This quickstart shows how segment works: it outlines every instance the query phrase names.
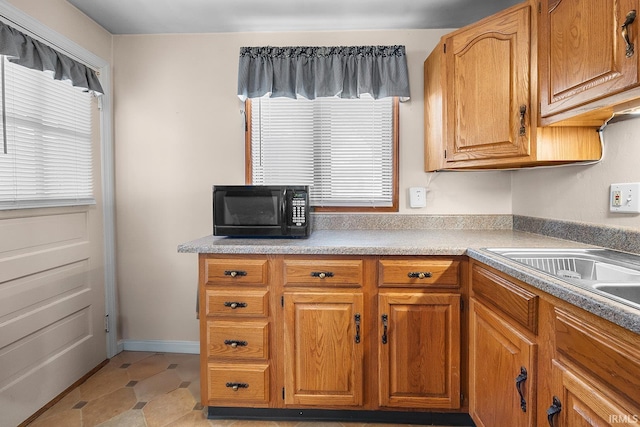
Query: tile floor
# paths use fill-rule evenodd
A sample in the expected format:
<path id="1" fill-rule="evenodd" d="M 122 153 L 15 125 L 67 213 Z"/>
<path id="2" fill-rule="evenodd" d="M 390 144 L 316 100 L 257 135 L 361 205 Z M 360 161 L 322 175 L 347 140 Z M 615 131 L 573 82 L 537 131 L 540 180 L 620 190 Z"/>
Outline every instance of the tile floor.
<path id="1" fill-rule="evenodd" d="M 343 427 L 372 427 L 374 424 L 321 422 L 287 422 L 220 420 L 208 420 L 200 402 L 199 355 L 183 354 L 136 352 L 122 352 L 114 357 L 99 371 L 31 423 L 29 427 L 183 427 Z M 377 426 L 391 427 L 401 425 L 379 424 Z"/>

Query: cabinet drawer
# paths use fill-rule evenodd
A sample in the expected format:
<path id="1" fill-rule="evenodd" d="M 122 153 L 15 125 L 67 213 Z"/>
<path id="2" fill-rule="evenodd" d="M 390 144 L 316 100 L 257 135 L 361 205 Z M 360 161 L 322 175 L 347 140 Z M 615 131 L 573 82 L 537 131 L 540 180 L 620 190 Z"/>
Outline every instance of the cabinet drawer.
<path id="1" fill-rule="evenodd" d="M 539 297 L 504 278 L 478 265 L 473 265 L 472 274 L 472 290 L 475 297 L 484 302 L 488 302 L 500 312 L 512 319 L 533 333 L 537 335 L 538 321 L 538 309 Z"/>
<path id="2" fill-rule="evenodd" d="M 628 397 L 636 404 L 640 404 L 640 397 L 638 393 L 640 389 L 640 357 L 637 350 L 637 346 L 632 346 L 612 335 L 616 331 L 614 327 L 608 329 L 592 326 L 586 321 L 560 309 L 556 308 L 555 313 L 555 324 L 556 346 L 560 359 L 568 361 L 584 370 L 587 375 L 598 379 Z"/>
<path id="3" fill-rule="evenodd" d="M 267 322 L 220 321 L 207 321 L 207 353 L 209 357 L 231 359 L 240 358 L 255 359 L 267 361 L 269 355 L 269 326 Z"/>
<path id="4" fill-rule="evenodd" d="M 379 279 L 379 286 L 384 287 L 413 286 L 426 286 L 451 287 L 455 288 L 459 287 L 459 262 L 451 260 L 383 260 L 379 261 L 378 267 Z"/>
<path id="5" fill-rule="evenodd" d="M 268 263 L 266 259 L 206 259 L 205 264 L 205 276 L 207 285 L 227 284 L 260 285 L 266 285 L 268 277 Z"/>
<path id="6" fill-rule="evenodd" d="M 268 305 L 269 301 L 268 297 L 269 293 L 265 290 L 247 291 L 232 291 L 205 289 L 205 314 L 208 316 L 231 316 L 235 317 L 252 316 L 268 316 Z"/>
<path id="7" fill-rule="evenodd" d="M 269 400 L 269 364 L 208 364 L 208 395 L 210 403 L 219 405 L 219 401 L 245 403 L 258 403 L 267 404 Z"/>
<path id="8" fill-rule="evenodd" d="M 320 260 L 316 259 L 294 260 L 289 259 L 284 261 L 284 282 L 285 286 L 313 286 L 346 287 L 360 287 L 363 280 L 363 260 Z"/>

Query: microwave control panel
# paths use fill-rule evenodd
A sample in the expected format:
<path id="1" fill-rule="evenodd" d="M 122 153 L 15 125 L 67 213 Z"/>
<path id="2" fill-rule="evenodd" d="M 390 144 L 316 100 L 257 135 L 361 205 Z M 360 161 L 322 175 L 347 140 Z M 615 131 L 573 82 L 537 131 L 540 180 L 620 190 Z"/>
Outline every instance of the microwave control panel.
<path id="1" fill-rule="evenodd" d="M 306 220 L 306 207 L 307 201 L 306 194 L 302 193 L 294 193 L 291 200 L 292 212 L 292 223 L 297 226 L 301 226 L 305 224 Z"/>

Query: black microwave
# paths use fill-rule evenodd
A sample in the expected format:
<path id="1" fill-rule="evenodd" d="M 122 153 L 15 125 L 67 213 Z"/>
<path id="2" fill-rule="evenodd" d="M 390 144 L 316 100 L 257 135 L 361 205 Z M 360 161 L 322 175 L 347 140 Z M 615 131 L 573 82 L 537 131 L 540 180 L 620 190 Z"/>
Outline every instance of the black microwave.
<path id="1" fill-rule="evenodd" d="M 308 237 L 310 233 L 309 198 L 309 186 L 293 186 L 215 185 L 213 189 L 213 235 L 218 236 L 251 237 Z"/>

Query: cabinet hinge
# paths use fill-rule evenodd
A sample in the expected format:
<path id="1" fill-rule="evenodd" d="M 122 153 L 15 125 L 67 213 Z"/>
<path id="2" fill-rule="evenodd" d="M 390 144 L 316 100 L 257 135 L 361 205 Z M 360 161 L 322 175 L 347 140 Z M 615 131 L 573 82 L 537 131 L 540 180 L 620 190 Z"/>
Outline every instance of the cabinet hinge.
<path id="1" fill-rule="evenodd" d="M 281 307 L 285 308 L 284 307 L 284 296 L 281 296 Z"/>
<path id="2" fill-rule="evenodd" d="M 462 392 L 460 395 L 460 403 L 463 404 L 464 404 L 464 395 Z"/>
<path id="3" fill-rule="evenodd" d="M 446 44 L 443 44 L 443 53 L 446 53 Z"/>
<path id="4" fill-rule="evenodd" d="M 282 398 L 284 401 L 285 397 L 285 389 L 283 386 L 282 391 Z"/>
<path id="5" fill-rule="evenodd" d="M 107 313 L 105 316 L 105 332 L 108 333 L 109 333 L 109 316 Z"/>
<path id="6" fill-rule="evenodd" d="M 538 2 L 538 13 L 541 14 L 541 2 Z"/>
<path id="7" fill-rule="evenodd" d="M 461 311 L 464 311 L 464 305 L 465 307 L 464 301 L 462 298 L 460 301 L 460 307 Z"/>
<path id="8" fill-rule="evenodd" d="M 447 151 L 445 148 L 444 153 L 444 157 L 446 160 L 447 156 Z"/>

